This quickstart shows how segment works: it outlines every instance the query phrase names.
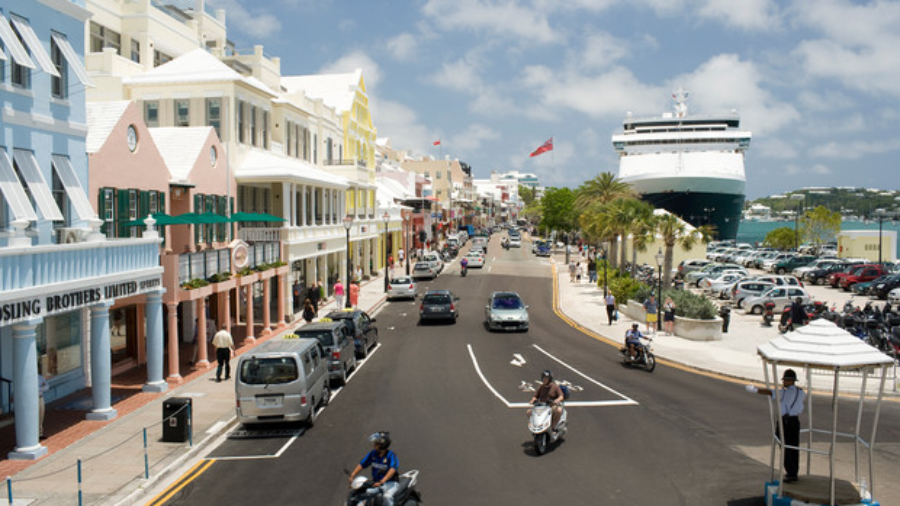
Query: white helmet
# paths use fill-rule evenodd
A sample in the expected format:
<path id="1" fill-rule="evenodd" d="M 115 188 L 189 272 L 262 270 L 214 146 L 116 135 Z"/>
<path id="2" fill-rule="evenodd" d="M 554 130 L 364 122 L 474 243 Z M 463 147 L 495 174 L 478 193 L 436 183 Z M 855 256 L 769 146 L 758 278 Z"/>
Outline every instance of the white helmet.
<path id="1" fill-rule="evenodd" d="M 352 480 L 351 485 L 352 490 L 358 490 L 364 487 L 369 478 L 362 476 L 357 476 Z"/>

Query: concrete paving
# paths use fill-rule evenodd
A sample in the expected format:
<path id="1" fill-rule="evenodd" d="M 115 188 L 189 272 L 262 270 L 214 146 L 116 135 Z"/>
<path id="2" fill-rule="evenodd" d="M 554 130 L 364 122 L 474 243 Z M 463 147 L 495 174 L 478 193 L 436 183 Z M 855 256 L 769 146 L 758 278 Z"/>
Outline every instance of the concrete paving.
<path id="1" fill-rule="evenodd" d="M 65 434 L 53 435 L 44 442 L 51 450 L 51 455 L 32 463 L 16 463 L 17 467 L 7 467 L 15 505 L 75 504 L 80 493 L 84 504 L 111 505 L 146 503 L 152 496 L 150 492 L 162 486 L 168 478 L 184 472 L 228 431 L 235 427 L 233 384 L 229 382 L 215 383 L 215 366 L 186 377 L 184 383 L 163 394 L 137 398 L 144 404 L 122 411 L 118 418 L 106 424 L 81 425 L 80 439 L 69 443 Z M 719 341 L 692 341 L 675 336 L 657 335 L 653 342 L 654 352 L 663 361 L 732 378 L 736 381 L 763 382 L 763 367 L 755 347 L 778 336 L 776 328 L 764 328 L 759 325 L 760 316 L 747 316 L 735 311 L 729 332 Z M 590 283 L 571 283 L 562 268 L 557 270 L 557 306 L 562 317 L 595 337 L 619 345 L 632 322 L 620 311 L 620 319 L 611 325 L 607 324 L 602 289 Z M 193 443 L 162 443 L 162 403 L 170 397 L 190 397 L 193 403 Z M 383 278 L 379 277 L 362 286 L 358 306 L 373 314 L 384 303 Z M 817 378 L 813 388 L 830 386 L 826 377 L 820 384 Z M 290 332 L 303 322 L 298 320 L 282 332 Z M 79 459 L 81 464 L 82 485 L 77 480 Z M 331 299 L 323 310 L 327 312 L 336 305 Z M 143 441 L 146 428 L 148 444 L 145 454 Z M 562 255 L 550 261 L 562 266 Z M 144 475 L 145 457 L 149 470 L 149 478 Z M 237 351 L 243 353 L 252 348 L 246 346 Z M 8 491 L 4 483 L 2 492 L 5 497 Z M 619 353 L 612 346 L 609 353 Z"/>

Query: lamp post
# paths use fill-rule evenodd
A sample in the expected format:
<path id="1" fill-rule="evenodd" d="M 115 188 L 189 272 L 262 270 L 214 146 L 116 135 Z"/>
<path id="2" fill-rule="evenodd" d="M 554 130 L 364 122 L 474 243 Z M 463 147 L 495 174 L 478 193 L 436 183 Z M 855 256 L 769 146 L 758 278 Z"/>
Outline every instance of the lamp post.
<path id="1" fill-rule="evenodd" d="M 385 262 L 384 281 L 384 292 L 387 293 L 389 288 L 389 276 L 390 268 L 389 261 L 388 240 L 387 242 L 388 234 L 388 223 L 390 219 L 390 214 L 386 211 L 382 217 L 384 224 L 385 231 L 384 242 L 384 258 Z"/>
<path id="2" fill-rule="evenodd" d="M 353 216 L 347 215 L 343 220 L 343 224 L 346 231 L 346 280 L 345 295 L 349 295 L 350 276 L 351 270 L 350 247 L 350 229 L 354 220 Z M 345 296 L 345 308 L 352 308 L 349 296 Z"/>
<path id="3" fill-rule="evenodd" d="M 658 252 L 655 256 L 655 260 L 658 267 L 658 281 L 657 304 L 657 331 L 662 331 L 661 312 L 661 306 L 662 302 L 661 298 L 662 276 L 662 268 L 665 257 L 663 253 L 661 247 Z"/>
<path id="4" fill-rule="evenodd" d="M 604 298 L 608 297 L 608 271 L 609 255 L 608 246 L 603 255 L 604 267 Z M 609 241 L 607 244 L 610 245 Z"/>
<path id="5" fill-rule="evenodd" d="M 405 257 L 404 259 L 406 264 L 405 268 L 407 277 L 410 275 L 410 261 L 411 251 L 409 247 L 409 243 L 410 227 L 412 219 L 411 215 L 409 213 L 406 218 L 406 234 L 404 243 L 406 251 L 405 252 Z"/>
<path id="6" fill-rule="evenodd" d="M 790 198 L 798 202 L 796 211 L 795 212 L 795 225 L 794 229 L 795 235 L 795 250 L 799 248 L 799 233 L 798 228 L 799 218 L 802 202 L 805 198 L 805 194 L 792 194 Z"/>

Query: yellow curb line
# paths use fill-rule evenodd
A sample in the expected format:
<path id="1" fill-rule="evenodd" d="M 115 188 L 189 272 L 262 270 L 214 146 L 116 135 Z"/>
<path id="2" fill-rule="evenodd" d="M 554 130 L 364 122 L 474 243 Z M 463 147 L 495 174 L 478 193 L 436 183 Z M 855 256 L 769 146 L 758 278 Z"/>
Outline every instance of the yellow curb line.
<path id="1" fill-rule="evenodd" d="M 177 493 L 201 475 L 213 465 L 216 461 L 214 458 L 209 460 L 201 460 L 189 470 L 171 486 L 159 494 L 150 501 L 146 506 L 153 506 L 162 505 Z"/>

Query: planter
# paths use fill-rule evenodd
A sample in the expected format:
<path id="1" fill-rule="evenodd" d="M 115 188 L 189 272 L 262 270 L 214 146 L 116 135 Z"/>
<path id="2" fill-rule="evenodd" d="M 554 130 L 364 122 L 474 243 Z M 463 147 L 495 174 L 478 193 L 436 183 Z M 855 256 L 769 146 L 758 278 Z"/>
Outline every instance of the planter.
<path id="1" fill-rule="evenodd" d="M 707 341 L 722 340 L 722 320 L 719 316 L 712 320 L 699 320 L 676 316 L 674 327 L 674 334 L 679 337 L 691 340 L 700 341 Z"/>

